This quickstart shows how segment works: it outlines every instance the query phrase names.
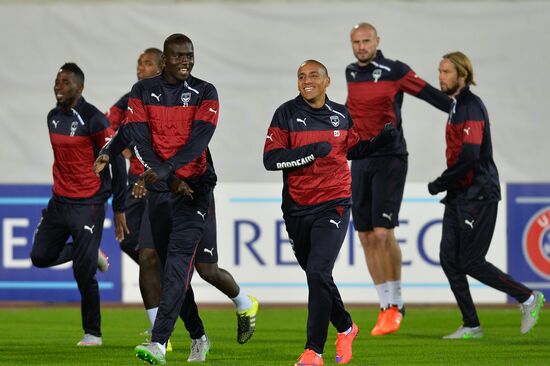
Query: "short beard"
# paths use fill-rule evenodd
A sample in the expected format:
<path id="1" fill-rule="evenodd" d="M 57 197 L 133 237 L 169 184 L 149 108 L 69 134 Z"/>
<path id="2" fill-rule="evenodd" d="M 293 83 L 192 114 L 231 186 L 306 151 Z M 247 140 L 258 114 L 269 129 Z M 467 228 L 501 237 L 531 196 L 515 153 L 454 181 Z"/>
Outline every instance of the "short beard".
<path id="1" fill-rule="evenodd" d="M 369 58 L 368 56 L 365 60 L 363 60 L 359 59 L 356 55 L 356 58 L 358 62 L 359 63 L 363 64 L 367 64 L 371 62 L 374 59 L 375 55 Z"/>
<path id="2" fill-rule="evenodd" d="M 449 96 L 453 96 L 459 89 L 459 87 L 458 83 L 455 83 L 453 88 L 450 88 L 442 92 L 445 94 Z"/>

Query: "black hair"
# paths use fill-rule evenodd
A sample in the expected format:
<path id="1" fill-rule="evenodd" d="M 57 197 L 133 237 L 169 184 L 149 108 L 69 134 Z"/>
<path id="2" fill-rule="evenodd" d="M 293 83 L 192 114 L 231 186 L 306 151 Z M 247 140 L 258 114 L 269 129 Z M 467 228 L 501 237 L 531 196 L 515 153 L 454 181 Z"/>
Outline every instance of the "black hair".
<path id="1" fill-rule="evenodd" d="M 84 85 L 85 76 L 81 68 L 75 63 L 71 62 L 68 62 L 61 66 L 60 70 L 69 71 L 69 72 L 73 72 L 78 81 L 83 85 Z"/>
<path id="2" fill-rule="evenodd" d="M 190 38 L 183 34 L 179 33 L 175 33 L 167 37 L 164 42 L 163 49 L 164 53 L 166 53 L 168 45 L 175 43 L 188 43 L 192 45 L 194 45 L 193 44 Z"/>
<path id="3" fill-rule="evenodd" d="M 302 63 L 299 68 L 300 68 L 305 65 L 309 63 L 313 63 L 318 65 L 323 72 L 324 72 L 326 76 L 329 76 L 327 68 L 322 63 L 318 61 L 313 59 L 310 59 L 303 62 Z"/>
<path id="4" fill-rule="evenodd" d="M 162 55 L 162 51 L 160 49 L 153 47 L 152 47 L 144 50 L 143 53 L 150 53 L 154 54 L 159 57 Z"/>

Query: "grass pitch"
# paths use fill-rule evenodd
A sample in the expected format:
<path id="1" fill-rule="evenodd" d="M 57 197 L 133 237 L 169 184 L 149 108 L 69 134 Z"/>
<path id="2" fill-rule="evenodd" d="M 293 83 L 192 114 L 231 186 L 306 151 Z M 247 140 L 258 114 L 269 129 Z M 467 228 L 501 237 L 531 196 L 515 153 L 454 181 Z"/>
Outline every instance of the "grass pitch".
<path id="1" fill-rule="evenodd" d="M 398 333 L 383 337 L 370 337 L 370 330 L 377 316 L 375 308 L 351 307 L 349 311 L 360 328 L 360 333 L 354 344 L 353 360 L 348 365 L 550 365 L 550 311 L 548 307 L 542 311 L 538 324 L 529 334 L 522 336 L 519 331 L 520 311 L 516 308 L 481 308 L 479 314 L 486 336 L 480 340 L 441 340 L 441 336 L 455 330 L 460 325 L 460 316 L 457 308 L 415 307 L 407 308 L 407 314 Z M 102 312 L 103 338 L 104 346 L 96 348 L 81 348 L 74 346 L 82 336 L 79 307 L 47 307 L 41 308 L 0 309 L 0 366 L 16 366 L 53 365 L 57 366 L 106 365 L 144 365 L 133 355 L 133 348 L 144 340 L 139 334 L 149 326 L 144 311 L 136 308 L 115 308 L 103 307 Z M 306 308 L 280 308 L 261 306 L 258 316 L 256 332 L 248 343 L 241 345 L 236 342 L 236 317 L 232 309 L 201 309 L 201 316 L 213 345 L 204 365 L 274 365 L 292 365 L 303 350 L 305 339 Z M 167 354 L 167 365 L 186 365 L 190 341 L 180 320 L 171 340 L 175 351 Z M 335 330 L 331 326 L 323 357 L 325 365 L 334 365 L 334 350 Z"/>

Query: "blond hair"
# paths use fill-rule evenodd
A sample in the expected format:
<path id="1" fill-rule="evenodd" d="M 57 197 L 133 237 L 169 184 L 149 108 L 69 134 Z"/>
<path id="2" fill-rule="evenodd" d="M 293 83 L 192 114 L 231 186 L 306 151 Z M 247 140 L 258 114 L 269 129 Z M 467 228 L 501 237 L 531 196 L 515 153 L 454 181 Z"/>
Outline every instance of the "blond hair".
<path id="1" fill-rule="evenodd" d="M 445 58 L 452 62 L 455 67 L 456 67 L 457 71 L 459 77 L 465 77 L 465 85 L 476 85 L 474 78 L 473 66 L 471 62 L 467 56 L 463 53 L 459 51 L 448 53 L 442 56 L 444 60 Z"/>

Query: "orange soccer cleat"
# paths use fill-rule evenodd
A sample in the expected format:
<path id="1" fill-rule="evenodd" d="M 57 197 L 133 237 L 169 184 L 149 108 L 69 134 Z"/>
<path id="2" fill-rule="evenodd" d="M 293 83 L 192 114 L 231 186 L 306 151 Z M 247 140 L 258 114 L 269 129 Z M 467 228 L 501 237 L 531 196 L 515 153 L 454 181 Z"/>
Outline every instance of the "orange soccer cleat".
<path id="1" fill-rule="evenodd" d="M 379 312 L 378 318 L 376 323 L 372 330 L 371 331 L 371 335 L 373 336 L 377 336 L 385 334 L 381 332 L 381 328 L 380 328 L 383 321 L 386 309 L 382 309 L 382 307 Z"/>
<path id="2" fill-rule="evenodd" d="M 296 366 L 323 366 L 323 360 L 321 356 L 320 356 L 314 351 L 310 349 L 305 349 L 301 356 L 299 357 L 298 361 L 293 365 Z"/>
<path id="3" fill-rule="evenodd" d="M 351 360 L 352 356 L 352 344 L 359 332 L 358 326 L 353 322 L 351 331 L 347 335 L 344 333 L 338 333 L 336 343 L 336 353 L 335 360 L 337 364 L 347 364 Z"/>
<path id="4" fill-rule="evenodd" d="M 390 306 L 386 310 L 379 328 L 380 335 L 390 334 L 399 330 L 403 316 L 403 315 L 397 306 Z"/>

